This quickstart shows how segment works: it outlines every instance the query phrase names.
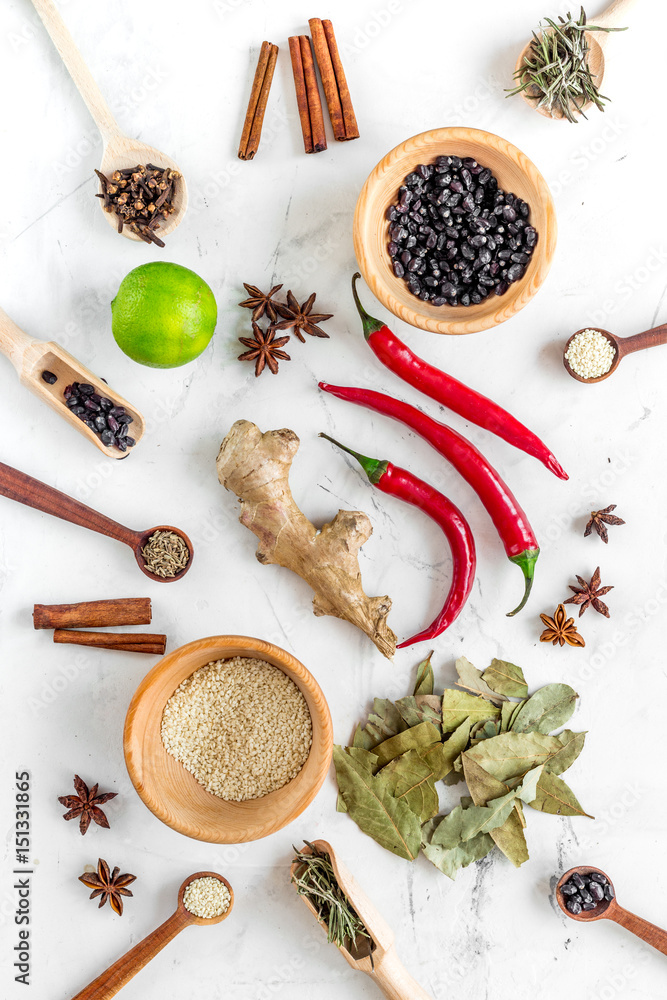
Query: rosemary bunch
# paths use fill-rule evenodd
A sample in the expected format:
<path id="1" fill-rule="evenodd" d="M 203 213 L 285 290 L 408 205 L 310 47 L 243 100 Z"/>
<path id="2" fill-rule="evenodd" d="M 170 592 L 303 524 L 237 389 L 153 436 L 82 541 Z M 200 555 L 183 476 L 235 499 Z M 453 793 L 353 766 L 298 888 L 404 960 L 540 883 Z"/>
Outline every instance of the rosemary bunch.
<path id="1" fill-rule="evenodd" d="M 578 120 L 576 112 L 586 117 L 583 109 L 588 102 L 592 102 L 599 110 L 604 111 L 604 102 L 610 100 L 599 92 L 588 64 L 589 45 L 586 36 L 587 31 L 623 31 L 627 28 L 608 28 L 588 24 L 586 14 L 582 5 L 579 20 L 574 20 L 569 12 L 565 18 L 559 17 L 557 22 L 549 18 L 540 23 L 521 66 L 515 71 L 514 78 L 518 82 L 515 88 L 507 92 L 508 97 L 525 91 L 528 97 L 536 99 L 538 108 L 545 108 L 555 118 L 561 114 L 574 124 Z"/>
<path id="2" fill-rule="evenodd" d="M 298 893 L 307 897 L 316 909 L 319 918 L 327 928 L 327 941 L 352 952 L 359 951 L 359 939 L 365 939 L 369 947 L 372 943 L 371 938 L 365 926 L 338 883 L 335 875 L 330 857 L 327 853 L 319 851 L 314 845 L 305 841 L 312 853 L 301 852 L 294 847 L 295 855 L 293 862 L 299 866 L 291 879 Z M 366 954 L 371 950 L 367 947 Z"/>

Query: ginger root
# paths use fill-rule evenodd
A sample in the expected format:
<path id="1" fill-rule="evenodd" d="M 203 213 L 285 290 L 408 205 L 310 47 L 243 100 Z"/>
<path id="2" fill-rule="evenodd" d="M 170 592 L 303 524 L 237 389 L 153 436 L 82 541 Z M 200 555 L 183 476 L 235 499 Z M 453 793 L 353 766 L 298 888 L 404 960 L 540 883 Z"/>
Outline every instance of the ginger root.
<path id="1" fill-rule="evenodd" d="M 306 518 L 293 499 L 288 479 L 291 465 L 300 443 L 297 435 L 289 429 L 272 430 L 263 434 L 254 423 L 240 419 L 234 424 L 221 445 L 216 464 L 220 483 L 242 500 L 240 522 L 259 538 L 256 558 L 263 564 L 276 564 L 292 570 L 304 579 L 314 590 L 313 609 L 315 615 L 330 615 L 349 621 L 366 633 L 384 655 L 391 659 L 396 649 L 396 637 L 385 622 L 392 603 L 388 596 L 368 597 L 362 588 L 358 557 L 359 549 L 372 533 L 371 522 L 364 512 L 339 510 L 334 519 L 319 530 Z"/>

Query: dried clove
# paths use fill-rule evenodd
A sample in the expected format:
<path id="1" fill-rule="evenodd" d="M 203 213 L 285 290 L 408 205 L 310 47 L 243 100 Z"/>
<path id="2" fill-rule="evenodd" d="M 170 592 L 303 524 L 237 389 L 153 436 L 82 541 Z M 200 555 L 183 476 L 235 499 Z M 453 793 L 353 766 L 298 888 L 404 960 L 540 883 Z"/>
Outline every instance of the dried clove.
<path id="1" fill-rule="evenodd" d="M 122 233 L 124 226 L 144 241 L 162 247 L 166 246 L 155 231 L 175 210 L 173 202 L 181 175 L 176 171 L 149 163 L 114 171 L 109 180 L 100 170 L 94 170 L 101 183 L 101 192 L 95 196 L 103 200 L 104 211 L 115 211 L 118 221 L 117 232 Z M 160 192 L 156 199 L 155 192 Z"/>

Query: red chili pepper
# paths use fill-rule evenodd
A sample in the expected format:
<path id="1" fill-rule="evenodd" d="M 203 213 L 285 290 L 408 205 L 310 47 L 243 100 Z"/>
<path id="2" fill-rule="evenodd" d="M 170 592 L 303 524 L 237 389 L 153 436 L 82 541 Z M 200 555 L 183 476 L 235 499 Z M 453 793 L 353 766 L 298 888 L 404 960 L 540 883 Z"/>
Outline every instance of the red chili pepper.
<path id="1" fill-rule="evenodd" d="M 408 471 L 387 461 L 368 458 L 339 443 L 327 434 L 319 434 L 357 459 L 373 485 L 383 492 L 418 507 L 432 518 L 440 527 L 446 536 L 451 547 L 453 562 L 452 582 L 444 606 L 434 621 L 424 630 L 399 644 L 396 648 L 403 648 L 418 642 L 429 640 L 439 635 L 455 621 L 465 604 L 473 585 L 476 566 L 476 553 L 474 540 L 469 525 L 461 512 L 448 498 Z"/>
<path id="2" fill-rule="evenodd" d="M 473 444 L 451 428 L 433 419 L 413 406 L 376 391 L 358 388 L 341 387 L 320 382 L 319 388 L 342 399 L 359 404 L 400 421 L 418 433 L 452 464 L 475 491 L 489 514 L 503 543 L 508 559 L 519 566 L 525 576 L 525 591 L 520 605 L 507 616 L 513 616 L 524 607 L 532 587 L 535 564 L 540 552 L 537 540 L 526 515 L 506 483 Z"/>
<path id="3" fill-rule="evenodd" d="M 529 429 L 496 403 L 420 358 L 384 324 L 366 312 L 360 302 L 356 288 L 356 280 L 362 276 L 357 272 L 352 279 L 352 289 L 356 305 L 362 321 L 365 338 L 380 361 L 403 380 L 469 421 L 492 432 L 517 448 L 535 457 L 559 478 L 567 480 L 568 476 L 546 445 Z"/>

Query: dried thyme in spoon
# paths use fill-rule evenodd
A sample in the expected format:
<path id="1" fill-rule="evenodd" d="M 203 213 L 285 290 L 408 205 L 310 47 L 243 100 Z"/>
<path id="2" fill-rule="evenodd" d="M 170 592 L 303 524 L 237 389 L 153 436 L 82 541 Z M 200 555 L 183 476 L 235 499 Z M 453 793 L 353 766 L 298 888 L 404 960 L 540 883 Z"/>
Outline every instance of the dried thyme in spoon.
<path id="1" fill-rule="evenodd" d="M 577 113 L 585 118 L 584 107 L 591 101 L 599 110 L 605 111 L 603 102 L 610 100 L 600 93 L 590 70 L 588 59 L 590 49 L 586 35 L 587 31 L 624 31 L 628 28 L 611 28 L 588 24 L 586 14 L 582 5 L 579 20 L 574 20 L 569 12 L 565 18 L 559 16 L 558 23 L 547 17 L 538 27 L 521 64 L 513 74 L 518 86 L 508 92 L 506 96 L 512 96 L 522 92 L 529 98 L 535 98 L 537 108 L 545 108 L 552 117 L 563 116 L 573 123 L 578 122 Z"/>
<path id="2" fill-rule="evenodd" d="M 294 847 L 295 855 L 293 863 L 299 865 L 291 879 L 298 893 L 307 897 L 317 911 L 319 919 L 324 923 L 328 930 L 327 939 L 329 943 L 335 943 L 339 948 L 343 947 L 357 959 L 371 953 L 372 940 L 365 926 L 337 881 L 329 854 L 320 851 L 310 842 L 304 841 L 312 853 L 300 851 Z"/>
<path id="3" fill-rule="evenodd" d="M 166 530 L 160 531 L 158 530 L 151 535 L 146 545 L 142 548 L 141 552 L 147 569 L 155 575 L 162 578 L 169 578 L 174 577 L 186 567 L 189 561 L 190 555 L 189 549 L 182 537 L 175 532 Z"/>

